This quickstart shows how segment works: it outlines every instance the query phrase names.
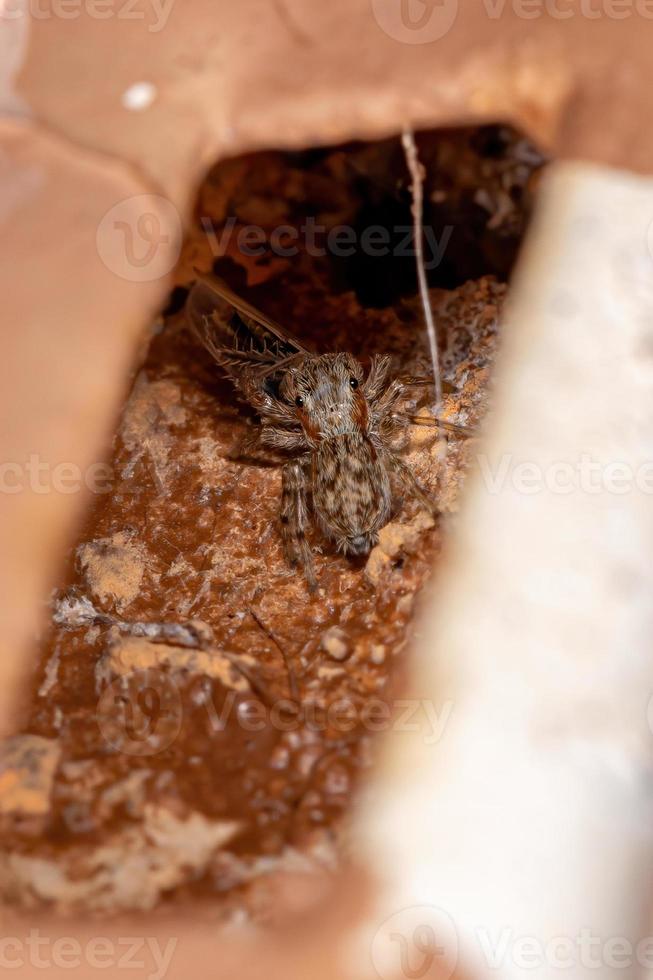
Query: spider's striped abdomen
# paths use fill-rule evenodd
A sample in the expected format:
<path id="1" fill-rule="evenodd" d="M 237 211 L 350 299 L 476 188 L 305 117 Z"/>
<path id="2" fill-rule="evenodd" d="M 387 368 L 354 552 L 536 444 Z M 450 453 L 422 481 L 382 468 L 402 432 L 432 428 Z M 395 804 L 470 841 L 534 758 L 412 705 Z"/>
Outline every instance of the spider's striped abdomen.
<path id="1" fill-rule="evenodd" d="M 312 477 L 313 503 L 314 511 L 325 534 L 336 542 L 343 552 L 351 554 L 366 554 L 376 542 L 378 533 L 389 519 L 391 507 L 391 492 L 388 474 L 382 458 L 370 439 L 362 433 L 354 432 L 323 440 L 313 454 Z"/>

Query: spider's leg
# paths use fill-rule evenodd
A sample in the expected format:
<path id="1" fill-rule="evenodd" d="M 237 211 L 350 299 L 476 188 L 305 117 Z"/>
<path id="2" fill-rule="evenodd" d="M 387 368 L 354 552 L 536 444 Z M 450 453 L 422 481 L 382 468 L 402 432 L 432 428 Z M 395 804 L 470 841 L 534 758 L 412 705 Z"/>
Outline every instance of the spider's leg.
<path id="1" fill-rule="evenodd" d="M 399 375 L 398 378 L 406 387 L 415 388 L 434 388 L 434 380 L 432 376 Z M 455 394 L 458 390 L 452 382 L 442 379 L 441 383 L 443 394 Z"/>
<path id="2" fill-rule="evenodd" d="M 297 418 L 294 409 L 272 394 L 266 388 L 265 379 L 251 371 L 245 370 L 237 377 L 236 384 L 245 399 L 260 415 L 263 421 L 269 424 L 292 427 L 297 425 Z"/>
<path id="3" fill-rule="evenodd" d="M 375 402 L 383 392 L 387 385 L 387 380 L 391 365 L 391 359 L 389 355 L 377 355 L 373 356 L 369 372 L 367 377 L 363 384 L 363 393 L 370 404 Z"/>
<path id="4" fill-rule="evenodd" d="M 303 431 L 298 429 L 285 429 L 279 426 L 264 425 L 260 435 L 260 441 L 261 445 L 270 449 L 288 453 L 304 453 L 310 448 L 307 442 L 306 437 Z"/>
<path id="5" fill-rule="evenodd" d="M 415 477 L 411 469 L 394 453 L 386 448 L 386 458 L 391 469 L 396 475 L 405 488 L 409 492 L 434 516 L 438 516 L 440 512 L 437 502 L 429 498 L 429 497 Z"/>
<path id="6" fill-rule="evenodd" d="M 243 440 L 235 451 L 230 454 L 230 458 L 236 461 L 246 458 L 251 461 L 257 461 L 263 464 L 280 466 L 289 461 L 292 456 L 304 455 L 309 448 L 303 431 L 292 430 L 264 424 Z"/>
<path id="7" fill-rule="evenodd" d="M 312 553 L 306 535 L 309 519 L 307 500 L 307 480 L 305 468 L 300 461 L 295 460 L 288 463 L 282 469 L 281 528 L 286 556 L 291 564 L 301 564 L 311 592 L 316 590 L 317 586 Z"/>
<path id="8" fill-rule="evenodd" d="M 226 455 L 226 458 L 234 462 L 240 462 L 244 460 L 261 461 L 269 461 L 271 453 L 264 448 L 261 443 L 261 435 L 259 430 L 249 433 L 238 441 Z"/>
<path id="9" fill-rule="evenodd" d="M 447 420 L 429 416 L 416 415 L 407 413 L 398 412 L 391 415 L 391 422 L 395 425 L 399 425 L 407 427 L 412 425 L 417 426 L 436 428 L 466 438 L 473 438 L 478 435 L 475 429 Z"/>
<path id="10" fill-rule="evenodd" d="M 397 403 L 406 397 L 411 390 L 432 387 L 433 383 L 432 379 L 407 375 L 400 375 L 395 377 L 383 388 L 379 388 L 378 394 L 372 405 L 372 411 L 378 425 L 382 422 L 395 410 Z M 443 391 L 456 390 L 447 382 L 443 382 Z"/>
<path id="11" fill-rule="evenodd" d="M 392 411 L 397 403 L 405 394 L 405 387 L 399 380 L 395 379 L 388 383 L 384 390 L 379 394 L 375 401 L 371 403 L 371 415 L 375 425 L 380 425 Z"/>

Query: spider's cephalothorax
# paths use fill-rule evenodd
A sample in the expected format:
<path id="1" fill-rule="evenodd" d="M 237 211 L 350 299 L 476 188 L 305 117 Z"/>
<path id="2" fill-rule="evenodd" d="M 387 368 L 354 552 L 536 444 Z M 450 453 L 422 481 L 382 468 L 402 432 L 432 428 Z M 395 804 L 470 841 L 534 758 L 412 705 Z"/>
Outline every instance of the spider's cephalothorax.
<path id="1" fill-rule="evenodd" d="M 387 355 L 375 356 L 366 376 L 361 364 L 349 353 L 312 354 L 276 324 L 234 294 L 222 283 L 201 278 L 191 290 L 188 305 L 189 320 L 206 347 L 259 415 L 262 423 L 255 446 L 275 456 L 283 467 L 281 511 L 281 529 L 288 560 L 301 564 L 312 589 L 316 584 L 312 553 L 305 534 L 312 520 L 344 554 L 363 555 L 378 541 L 378 533 L 391 517 L 391 479 L 393 475 L 430 509 L 434 509 L 408 468 L 390 446 L 390 437 L 414 419 L 396 410 L 410 387 L 426 384 L 424 379 L 402 377 L 389 380 L 390 359 Z"/>

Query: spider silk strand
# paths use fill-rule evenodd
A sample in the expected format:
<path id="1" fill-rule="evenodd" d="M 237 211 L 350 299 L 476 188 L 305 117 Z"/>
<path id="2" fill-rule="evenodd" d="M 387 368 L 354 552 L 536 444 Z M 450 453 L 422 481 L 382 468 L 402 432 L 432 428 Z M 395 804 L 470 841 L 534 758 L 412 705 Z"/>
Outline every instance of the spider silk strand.
<path id="1" fill-rule="evenodd" d="M 435 411 L 440 407 L 442 400 L 442 384 L 436 328 L 432 312 L 424 263 L 422 215 L 423 211 L 423 181 L 424 171 L 420 163 L 413 131 L 407 127 L 402 134 L 402 143 L 408 168 L 411 176 L 411 191 L 412 201 L 411 208 L 413 219 L 413 231 L 418 282 L 429 342 L 435 389 Z"/>

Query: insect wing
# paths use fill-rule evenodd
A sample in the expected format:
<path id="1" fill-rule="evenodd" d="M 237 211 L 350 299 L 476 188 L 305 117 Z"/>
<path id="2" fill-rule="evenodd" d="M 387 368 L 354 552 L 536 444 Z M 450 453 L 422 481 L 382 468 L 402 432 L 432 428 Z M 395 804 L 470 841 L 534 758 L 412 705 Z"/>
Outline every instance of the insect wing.
<path id="1" fill-rule="evenodd" d="M 289 353 L 310 353 L 279 324 L 232 291 L 223 281 L 216 278 L 204 277 L 202 281 L 216 292 L 222 299 L 235 308 L 242 318 L 254 320 L 257 325 L 270 333 L 289 348 Z"/>
<path id="2" fill-rule="evenodd" d="M 299 356 L 306 356 L 309 352 L 277 323 L 237 295 L 223 282 L 213 277 L 201 276 L 192 289 L 187 303 L 187 315 L 197 335 L 217 361 L 225 368 L 235 367 L 250 368 L 263 373 L 271 372 Z"/>

